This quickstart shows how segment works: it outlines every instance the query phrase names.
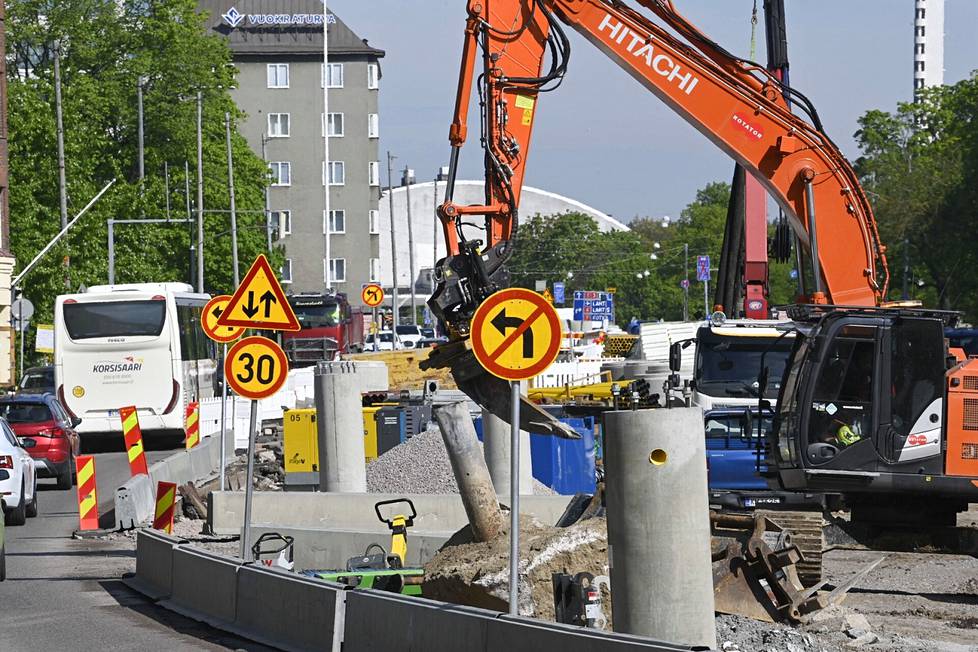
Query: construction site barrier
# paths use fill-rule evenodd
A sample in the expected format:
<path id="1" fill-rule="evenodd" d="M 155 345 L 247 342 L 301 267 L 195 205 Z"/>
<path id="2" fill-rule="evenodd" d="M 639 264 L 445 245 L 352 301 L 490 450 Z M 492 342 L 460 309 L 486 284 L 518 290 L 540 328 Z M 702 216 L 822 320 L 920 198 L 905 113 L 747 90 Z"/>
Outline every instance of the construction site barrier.
<path id="1" fill-rule="evenodd" d="M 126 583 L 169 609 L 219 628 L 274 647 L 290 651 L 329 650 L 336 652 L 399 651 L 455 652 L 461 649 L 473 652 L 540 652 L 545 649 L 566 652 L 673 652 L 708 649 L 666 643 L 647 638 L 603 632 L 525 618 L 507 616 L 496 612 L 372 590 L 352 590 L 337 584 L 270 569 L 190 548 L 178 539 L 142 529 L 137 538 L 137 574 Z M 169 562 L 171 570 L 168 594 L 159 595 L 168 585 L 164 575 Z"/>
<path id="2" fill-rule="evenodd" d="M 132 476 L 148 473 L 147 465 L 141 432 L 139 424 L 137 411 L 134 406 L 127 406 L 119 409 L 120 416 L 129 463 Z"/>
<path id="3" fill-rule="evenodd" d="M 197 446 L 200 442 L 199 419 L 200 421 L 200 403 L 195 401 L 188 404 L 185 410 L 185 441 L 186 449 L 189 450 Z"/>
<path id="4" fill-rule="evenodd" d="M 80 530 L 97 530 L 99 526 L 99 520 L 97 494 L 95 457 L 91 455 L 75 457 L 77 493 L 78 498 Z"/>
<path id="5" fill-rule="evenodd" d="M 153 529 L 162 531 L 168 534 L 172 534 L 175 510 L 176 492 L 176 483 L 160 481 L 157 486 L 155 514 L 152 527 Z"/>

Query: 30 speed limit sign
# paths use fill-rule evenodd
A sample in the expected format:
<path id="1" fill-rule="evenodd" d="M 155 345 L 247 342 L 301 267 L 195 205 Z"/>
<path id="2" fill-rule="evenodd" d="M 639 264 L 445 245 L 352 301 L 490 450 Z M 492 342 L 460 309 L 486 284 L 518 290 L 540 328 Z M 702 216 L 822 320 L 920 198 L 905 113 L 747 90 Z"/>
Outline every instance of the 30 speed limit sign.
<path id="1" fill-rule="evenodd" d="M 288 362 L 282 349 L 273 341 L 265 337 L 253 336 L 241 340 L 232 346 L 227 355 L 224 365 L 225 378 L 230 388 L 240 396 L 254 400 L 266 398 L 277 392 L 285 382 L 288 374 Z"/>

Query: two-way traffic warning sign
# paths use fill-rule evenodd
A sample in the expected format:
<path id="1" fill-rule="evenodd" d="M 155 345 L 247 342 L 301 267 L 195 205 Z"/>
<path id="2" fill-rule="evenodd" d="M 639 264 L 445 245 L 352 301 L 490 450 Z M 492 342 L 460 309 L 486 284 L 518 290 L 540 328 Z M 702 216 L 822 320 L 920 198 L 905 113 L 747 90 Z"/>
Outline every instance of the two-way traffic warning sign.
<path id="1" fill-rule="evenodd" d="M 206 335 L 211 339 L 219 343 L 227 343 L 238 339 L 243 333 L 245 328 L 236 326 L 218 326 L 218 320 L 225 311 L 232 298 L 230 295 L 219 295 L 211 299 L 205 306 L 201 315 L 201 325 Z"/>
<path id="2" fill-rule="evenodd" d="M 370 283 L 364 285 L 362 289 L 361 296 L 362 302 L 367 306 L 373 308 L 378 306 L 384 301 L 385 295 L 383 288 L 378 283 Z"/>
<path id="3" fill-rule="evenodd" d="M 559 352 L 561 340 L 561 322 L 553 306 L 541 294 L 520 288 L 512 288 L 497 292 L 486 299 L 477 309 L 471 323 L 471 339 L 473 352 L 480 363 L 489 373 L 506 380 L 517 381 L 532 378 L 546 369 L 554 360 Z"/>
<path id="4" fill-rule="evenodd" d="M 299 322 L 265 256 L 259 255 L 230 300 L 226 308 L 217 319 L 217 326 L 253 328 L 264 330 L 276 330 L 297 331 L 302 329 Z"/>

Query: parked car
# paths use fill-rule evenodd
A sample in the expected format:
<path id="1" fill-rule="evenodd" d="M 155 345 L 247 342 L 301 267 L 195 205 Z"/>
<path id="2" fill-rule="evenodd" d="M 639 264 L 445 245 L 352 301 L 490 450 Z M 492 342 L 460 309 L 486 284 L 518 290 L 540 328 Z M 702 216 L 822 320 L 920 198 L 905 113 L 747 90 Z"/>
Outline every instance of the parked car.
<path id="1" fill-rule="evenodd" d="M 416 348 L 418 343 L 423 337 L 420 327 L 416 325 L 402 324 L 396 327 L 396 332 L 403 344 L 404 348 Z"/>
<path id="2" fill-rule="evenodd" d="M 28 517 L 37 516 L 37 479 L 33 459 L 22 445 L 5 419 L 0 418 L 0 494 L 5 502 L 4 513 L 6 525 L 23 525 Z"/>
<path id="3" fill-rule="evenodd" d="M 74 473 L 74 459 L 80 452 L 80 437 L 74 428 L 82 421 L 77 417 L 70 417 L 53 394 L 17 394 L 0 398 L 0 416 L 4 417 L 23 446 L 34 460 L 39 477 L 56 477 L 58 489 L 71 489 Z"/>
<path id="4" fill-rule="evenodd" d="M 55 393 L 55 388 L 54 365 L 45 365 L 47 366 L 32 367 L 27 369 L 23 374 L 17 388 L 17 393 Z"/>
<path id="5" fill-rule="evenodd" d="M 405 348 L 399 337 L 393 331 L 385 330 L 375 334 L 368 335 L 365 344 L 365 351 L 386 351 L 399 350 Z"/>

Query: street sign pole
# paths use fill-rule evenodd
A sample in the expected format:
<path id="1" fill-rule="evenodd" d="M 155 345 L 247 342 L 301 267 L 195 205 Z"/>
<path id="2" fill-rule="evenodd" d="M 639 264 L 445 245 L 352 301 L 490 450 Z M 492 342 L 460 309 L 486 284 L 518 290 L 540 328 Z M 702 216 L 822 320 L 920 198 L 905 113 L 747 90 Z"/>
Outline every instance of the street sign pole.
<path id="1" fill-rule="evenodd" d="M 511 381 L 511 402 L 512 406 L 511 423 L 511 459 L 510 482 L 510 504 L 511 508 L 510 529 L 510 575 L 509 598 L 509 615 L 518 616 L 519 574 L 519 506 L 520 494 L 519 490 L 520 432 L 520 381 Z"/>
<path id="2" fill-rule="evenodd" d="M 704 300 L 705 318 L 709 319 L 710 315 L 708 294 L 709 280 L 704 280 Z"/>
<path id="3" fill-rule="evenodd" d="M 246 554 L 250 547 L 254 470 L 254 460 L 256 441 L 258 401 L 252 399 L 249 423 L 249 435 L 247 465 L 247 475 L 245 496 L 244 519 L 241 541 L 241 553 L 239 557 L 243 560 L 247 560 Z"/>
<path id="4" fill-rule="evenodd" d="M 23 311 L 24 303 L 23 301 L 18 304 L 18 324 L 20 332 L 19 351 L 19 371 L 18 380 L 23 377 L 24 365 L 24 341 L 26 337 L 26 329 L 23 318 Z"/>
<path id="5" fill-rule="evenodd" d="M 220 491 L 227 490 L 226 479 L 226 409 L 228 388 L 226 378 L 222 378 L 221 415 L 220 438 Z M 222 346 L 223 353 L 221 365 L 227 359 L 227 345 L 225 342 Z"/>

